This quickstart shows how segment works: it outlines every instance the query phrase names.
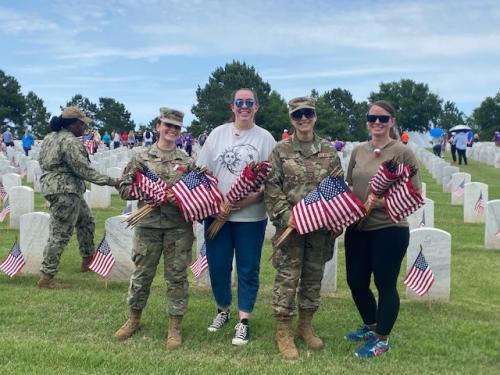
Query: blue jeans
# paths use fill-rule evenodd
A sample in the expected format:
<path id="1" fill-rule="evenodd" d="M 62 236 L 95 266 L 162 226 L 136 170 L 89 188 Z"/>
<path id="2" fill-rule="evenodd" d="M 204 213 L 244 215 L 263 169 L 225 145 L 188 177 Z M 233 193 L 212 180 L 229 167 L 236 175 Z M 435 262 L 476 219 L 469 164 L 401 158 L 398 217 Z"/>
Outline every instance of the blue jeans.
<path id="1" fill-rule="evenodd" d="M 205 220 L 205 230 L 207 257 L 213 295 L 219 308 L 226 310 L 230 307 L 232 301 L 231 284 L 232 261 L 235 255 L 238 279 L 238 306 L 240 311 L 251 313 L 254 307 L 259 287 L 260 260 L 267 222 L 267 219 L 255 222 L 226 222 L 214 239 L 210 241 L 206 236 L 206 231 L 214 219 L 209 218 Z"/>

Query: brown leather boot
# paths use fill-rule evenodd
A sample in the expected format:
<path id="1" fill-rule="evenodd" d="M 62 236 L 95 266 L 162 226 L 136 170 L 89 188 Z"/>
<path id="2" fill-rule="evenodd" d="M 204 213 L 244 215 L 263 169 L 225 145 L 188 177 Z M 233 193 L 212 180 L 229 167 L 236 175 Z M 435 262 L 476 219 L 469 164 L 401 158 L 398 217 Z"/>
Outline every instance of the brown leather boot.
<path id="1" fill-rule="evenodd" d="M 123 325 L 115 334 L 115 337 L 120 340 L 124 340 L 130 338 L 137 330 L 139 328 L 142 310 L 137 310 L 131 309 L 129 313 L 129 317 L 127 321 Z"/>
<path id="2" fill-rule="evenodd" d="M 82 262 L 80 271 L 83 272 L 81 273 L 92 271 L 87 267 L 89 266 L 91 261 L 93 257 L 92 256 L 90 257 L 82 257 Z"/>
<path id="3" fill-rule="evenodd" d="M 61 283 L 55 280 L 53 275 L 49 275 L 42 272 L 41 274 L 41 278 L 39 280 L 37 284 L 38 288 L 53 289 L 62 289 L 69 288 L 69 285 Z"/>
<path id="4" fill-rule="evenodd" d="M 311 324 L 313 316 L 315 312 L 314 310 L 299 310 L 299 319 L 297 323 L 297 336 L 303 340 L 309 348 L 314 350 L 318 350 L 324 347 L 324 343 L 321 338 L 317 336 Z"/>
<path id="5" fill-rule="evenodd" d="M 176 349 L 182 345 L 182 332 L 181 330 L 182 316 L 170 316 L 168 330 L 166 340 L 166 345 L 167 349 Z"/>
<path id="6" fill-rule="evenodd" d="M 292 329 L 291 328 L 291 317 L 277 317 L 277 324 L 276 339 L 279 351 L 283 358 L 287 360 L 294 360 L 298 359 L 298 352 L 294 342 Z"/>

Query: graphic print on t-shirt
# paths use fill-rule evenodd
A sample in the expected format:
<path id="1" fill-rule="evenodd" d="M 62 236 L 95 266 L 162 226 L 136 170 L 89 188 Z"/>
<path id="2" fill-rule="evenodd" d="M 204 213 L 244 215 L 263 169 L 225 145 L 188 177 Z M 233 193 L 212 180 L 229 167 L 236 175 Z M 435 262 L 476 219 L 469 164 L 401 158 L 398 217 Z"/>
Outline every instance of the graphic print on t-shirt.
<path id="1" fill-rule="evenodd" d="M 249 144 L 245 144 L 241 145 L 238 145 L 230 148 L 226 148 L 218 157 L 223 167 L 228 169 L 231 173 L 231 174 L 239 176 L 244 167 L 253 161 L 258 162 L 258 150 L 253 146 Z"/>

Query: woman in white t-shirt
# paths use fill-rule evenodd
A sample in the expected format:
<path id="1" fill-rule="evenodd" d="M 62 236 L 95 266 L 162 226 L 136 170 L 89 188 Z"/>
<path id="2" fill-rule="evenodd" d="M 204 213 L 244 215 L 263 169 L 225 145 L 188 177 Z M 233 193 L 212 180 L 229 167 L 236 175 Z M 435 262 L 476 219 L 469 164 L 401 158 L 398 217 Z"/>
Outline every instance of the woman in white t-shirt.
<path id="1" fill-rule="evenodd" d="M 207 330 L 214 332 L 220 330 L 230 320 L 232 259 L 235 255 L 237 268 L 239 321 L 236 325 L 234 338 L 231 342 L 235 345 L 245 345 L 249 339 L 248 322 L 256 300 L 259 284 L 260 259 L 267 221 L 267 216 L 263 198 L 263 191 L 250 194 L 250 196 L 239 202 L 237 207 L 229 216 L 227 221 L 213 240 L 206 239 L 207 258 L 209 267 L 212 291 L 219 311 Z M 218 179 L 220 192 L 226 194 L 245 166 L 254 161 L 258 162 L 269 159 L 270 154 L 276 143 L 271 134 L 254 123 L 254 118 L 258 108 L 258 97 L 252 89 L 240 88 L 232 94 L 231 108 L 234 117 L 233 121 L 219 126 L 210 133 L 201 151 L 197 161 L 198 166 L 206 166 Z M 210 225 L 214 218 L 208 218 L 205 222 L 205 231 Z"/>

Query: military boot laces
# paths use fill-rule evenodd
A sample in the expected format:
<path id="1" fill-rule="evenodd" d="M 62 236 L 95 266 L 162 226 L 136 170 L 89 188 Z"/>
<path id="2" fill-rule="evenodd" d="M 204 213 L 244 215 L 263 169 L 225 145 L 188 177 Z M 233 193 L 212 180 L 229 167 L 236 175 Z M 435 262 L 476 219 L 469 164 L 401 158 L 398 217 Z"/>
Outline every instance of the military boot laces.
<path id="1" fill-rule="evenodd" d="M 315 332 L 312 326 L 312 320 L 314 312 L 304 310 L 299 312 L 299 319 L 297 323 L 297 336 L 303 340 L 309 348 L 314 350 L 318 350 L 324 347 L 324 343 L 318 335 Z"/>

